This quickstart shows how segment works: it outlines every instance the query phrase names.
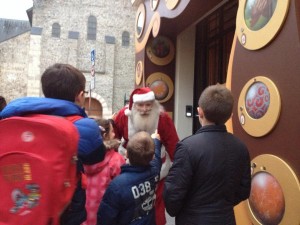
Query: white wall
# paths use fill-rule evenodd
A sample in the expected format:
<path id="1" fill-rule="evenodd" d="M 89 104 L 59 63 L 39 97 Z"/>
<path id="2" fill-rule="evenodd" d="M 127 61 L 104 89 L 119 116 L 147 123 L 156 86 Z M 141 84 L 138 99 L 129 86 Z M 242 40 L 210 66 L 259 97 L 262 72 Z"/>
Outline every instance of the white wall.
<path id="1" fill-rule="evenodd" d="M 175 78 L 176 82 L 175 91 L 175 116 L 174 120 L 180 140 L 192 134 L 192 128 L 193 118 L 185 116 L 186 105 L 193 105 L 193 92 L 194 74 L 195 40 L 195 27 L 193 26 L 182 33 L 177 37 L 176 58 L 176 73 Z"/>

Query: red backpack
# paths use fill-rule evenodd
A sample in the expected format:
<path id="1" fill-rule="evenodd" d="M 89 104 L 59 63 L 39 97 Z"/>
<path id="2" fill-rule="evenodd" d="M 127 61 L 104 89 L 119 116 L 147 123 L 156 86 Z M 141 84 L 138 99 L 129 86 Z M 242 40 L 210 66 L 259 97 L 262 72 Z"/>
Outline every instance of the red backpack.
<path id="1" fill-rule="evenodd" d="M 68 120 L 62 117 L 45 115 L 30 115 L 22 117 L 13 117 L 0 120 L 0 225 L 58 225 L 60 216 L 72 198 L 77 183 L 76 170 L 77 152 L 79 137 L 76 127 Z"/>

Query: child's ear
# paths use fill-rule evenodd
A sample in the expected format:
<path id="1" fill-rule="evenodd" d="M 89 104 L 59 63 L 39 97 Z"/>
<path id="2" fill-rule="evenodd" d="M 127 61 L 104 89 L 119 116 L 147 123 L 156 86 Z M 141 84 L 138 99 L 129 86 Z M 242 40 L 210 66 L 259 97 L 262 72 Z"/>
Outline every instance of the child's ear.
<path id="1" fill-rule="evenodd" d="M 75 104 L 79 105 L 80 107 L 84 107 L 85 98 L 85 94 L 84 91 L 80 91 L 79 94 L 78 93 L 75 97 Z"/>
<path id="2" fill-rule="evenodd" d="M 107 140 L 108 138 L 108 133 L 103 133 L 103 139 Z"/>
<path id="3" fill-rule="evenodd" d="M 198 111 L 199 118 L 203 118 L 204 117 L 204 113 L 201 107 L 197 107 L 197 111 Z"/>
<path id="4" fill-rule="evenodd" d="M 202 108 L 200 107 L 197 108 L 199 119 L 200 124 L 203 126 L 203 122 L 205 117 L 204 118 L 204 113 Z"/>

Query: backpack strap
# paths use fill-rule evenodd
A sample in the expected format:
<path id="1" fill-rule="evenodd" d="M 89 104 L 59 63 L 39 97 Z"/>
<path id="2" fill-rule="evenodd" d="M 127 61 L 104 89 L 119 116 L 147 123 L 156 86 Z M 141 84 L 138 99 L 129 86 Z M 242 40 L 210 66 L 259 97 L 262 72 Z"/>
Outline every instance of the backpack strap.
<path id="1" fill-rule="evenodd" d="M 73 123 L 83 118 L 82 116 L 76 115 L 72 115 L 64 117 L 71 122 Z"/>
<path id="2" fill-rule="evenodd" d="M 79 182 L 81 183 L 81 187 L 84 189 L 88 188 L 87 187 L 87 178 L 83 171 L 83 168 L 79 168 L 81 169 L 78 169 L 77 177 L 78 181 Z M 73 123 L 83 118 L 82 116 L 76 115 L 72 115 L 64 117 L 71 122 Z M 83 165 L 80 163 L 82 162 L 78 162 L 81 166 L 78 167 L 80 167 Z"/>

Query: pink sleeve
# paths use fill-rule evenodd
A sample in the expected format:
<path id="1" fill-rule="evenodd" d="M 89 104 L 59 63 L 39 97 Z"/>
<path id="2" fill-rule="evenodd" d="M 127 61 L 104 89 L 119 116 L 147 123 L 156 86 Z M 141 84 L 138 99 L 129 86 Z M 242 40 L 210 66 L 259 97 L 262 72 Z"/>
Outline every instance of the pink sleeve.
<path id="1" fill-rule="evenodd" d="M 112 179 L 118 175 L 119 175 L 121 171 L 121 167 L 124 163 L 125 165 L 125 160 L 123 156 L 117 152 L 114 152 L 114 154 L 111 159 L 110 162 L 110 173 L 111 179 Z"/>

